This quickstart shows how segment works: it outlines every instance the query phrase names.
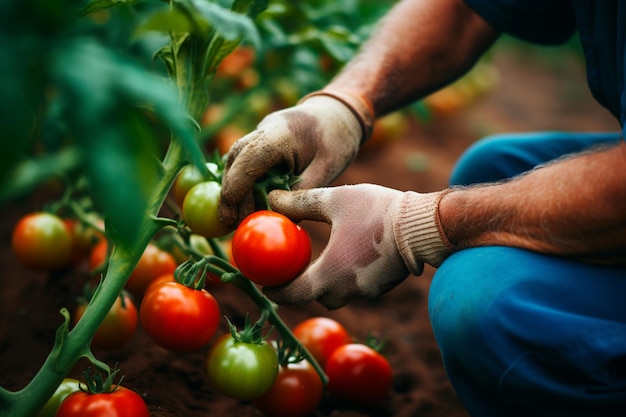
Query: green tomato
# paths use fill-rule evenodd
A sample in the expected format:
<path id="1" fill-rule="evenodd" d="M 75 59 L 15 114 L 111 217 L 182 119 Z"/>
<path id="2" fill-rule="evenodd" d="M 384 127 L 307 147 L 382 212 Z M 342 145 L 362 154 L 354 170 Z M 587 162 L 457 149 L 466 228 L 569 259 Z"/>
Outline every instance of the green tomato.
<path id="1" fill-rule="evenodd" d="M 248 401 L 258 398 L 270 390 L 276 379 L 278 372 L 278 358 L 274 349 L 268 342 L 251 343 L 236 341 L 230 333 L 224 335 L 217 340 L 211 348 L 207 357 L 207 369 L 210 381 L 217 390 L 234 399 L 242 401 Z"/>
<path id="2" fill-rule="evenodd" d="M 173 198 L 178 205 L 182 207 L 185 197 L 191 188 L 199 183 L 203 182 L 205 180 L 199 170 L 193 165 L 187 165 L 181 169 L 173 185 L 171 192 Z M 217 164 L 211 162 L 207 162 L 206 165 L 209 171 L 216 175 L 219 175 L 219 168 Z"/>
<path id="3" fill-rule="evenodd" d="M 193 232 L 208 238 L 216 238 L 228 234 L 231 230 L 222 225 L 219 219 L 219 205 L 221 189 L 221 185 L 214 181 L 206 181 L 195 185 L 188 192 L 184 200 L 182 210 L 183 218 L 189 227 Z"/>
<path id="4" fill-rule="evenodd" d="M 80 382 L 78 380 L 71 378 L 65 378 L 58 387 L 54 393 L 48 400 L 44 406 L 39 412 L 36 417 L 54 417 L 62 401 L 72 393 L 80 390 L 79 385 Z"/>

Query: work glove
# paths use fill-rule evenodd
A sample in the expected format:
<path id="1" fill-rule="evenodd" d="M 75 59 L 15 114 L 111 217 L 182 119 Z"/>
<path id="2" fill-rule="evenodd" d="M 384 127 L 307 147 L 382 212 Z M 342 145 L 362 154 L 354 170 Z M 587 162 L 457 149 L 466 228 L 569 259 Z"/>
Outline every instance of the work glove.
<path id="1" fill-rule="evenodd" d="M 296 175 L 300 176 L 301 181 L 295 185 L 293 189 L 305 189 L 327 185 L 342 173 L 357 155 L 361 142 L 371 134 L 374 118 L 373 110 L 368 100 L 342 91 L 320 91 L 306 96 L 296 106 L 272 113 L 264 118 L 255 130 L 238 140 L 229 151 L 223 178 L 220 206 L 220 219 L 225 226 L 233 227 L 254 210 L 253 185 L 273 167 L 280 166 Z"/>
<path id="2" fill-rule="evenodd" d="M 423 194 L 412 192 L 403 192 L 371 184 L 360 184 L 289 192 L 280 190 L 272 191 L 269 195 L 270 204 L 273 210 L 284 214 L 295 221 L 310 220 L 329 223 L 331 227 L 330 237 L 326 247 L 315 261 L 297 278 L 284 286 L 264 289 L 265 294 L 278 304 L 303 305 L 315 300 L 330 309 L 336 309 L 358 298 L 371 299 L 388 291 L 406 278 L 410 274 L 421 275 L 425 263 L 438 267 L 451 251 L 451 247 L 440 225 L 438 213 L 439 201 L 447 191 Z"/>

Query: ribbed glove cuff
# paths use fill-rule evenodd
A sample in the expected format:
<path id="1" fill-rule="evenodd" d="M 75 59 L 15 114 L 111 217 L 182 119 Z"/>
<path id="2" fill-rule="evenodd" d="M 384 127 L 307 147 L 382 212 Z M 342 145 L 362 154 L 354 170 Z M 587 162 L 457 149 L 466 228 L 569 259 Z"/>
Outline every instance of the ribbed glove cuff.
<path id="1" fill-rule="evenodd" d="M 350 109 L 359 122 L 362 130 L 362 134 L 361 143 L 362 143 L 371 136 L 373 130 L 375 119 L 375 114 L 371 102 L 366 97 L 358 96 L 345 90 L 319 90 L 311 93 L 305 96 L 299 101 L 300 103 L 312 97 L 319 96 L 327 96 L 336 99 Z"/>
<path id="2" fill-rule="evenodd" d="M 394 234 L 397 247 L 407 266 L 412 273 L 417 274 L 421 273 L 421 263 L 427 263 L 437 268 L 451 252 L 451 245 L 441 227 L 438 208 L 440 200 L 448 192 L 446 191 L 424 194 L 410 192 L 405 192 L 398 204 L 394 220 Z"/>

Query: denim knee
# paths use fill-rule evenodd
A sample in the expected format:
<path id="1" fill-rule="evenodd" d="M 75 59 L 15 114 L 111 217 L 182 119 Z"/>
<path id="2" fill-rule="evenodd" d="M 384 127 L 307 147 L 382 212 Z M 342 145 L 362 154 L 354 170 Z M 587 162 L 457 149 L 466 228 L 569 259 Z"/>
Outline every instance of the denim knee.
<path id="1" fill-rule="evenodd" d="M 626 291 L 626 271 L 622 268 L 606 268 L 567 261 L 513 248 L 489 247 L 465 250 L 452 255 L 438 270 L 431 285 L 429 300 L 429 313 L 433 330 L 441 351 L 448 375 L 459 396 L 473 416 L 621 416 L 626 408 L 626 368 L 617 362 L 626 358 L 626 313 L 622 307 L 621 295 Z"/>

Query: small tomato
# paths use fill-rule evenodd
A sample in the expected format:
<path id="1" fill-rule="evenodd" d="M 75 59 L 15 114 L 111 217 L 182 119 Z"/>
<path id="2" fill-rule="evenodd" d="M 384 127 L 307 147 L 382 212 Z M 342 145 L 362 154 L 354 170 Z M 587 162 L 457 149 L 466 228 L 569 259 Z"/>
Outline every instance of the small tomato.
<path id="1" fill-rule="evenodd" d="M 92 340 L 92 346 L 107 349 L 115 349 L 120 347 L 133 337 L 136 332 L 138 324 L 138 312 L 135 303 L 126 291 L 122 291 L 98 328 Z M 83 316 L 87 306 L 87 302 L 81 302 L 77 307 L 75 313 L 75 323 Z"/>
<path id="2" fill-rule="evenodd" d="M 305 417 L 310 415 L 317 408 L 321 401 L 323 393 L 323 384 L 321 378 L 311 364 L 305 360 L 298 362 L 280 366 L 276 380 L 269 391 L 254 401 L 255 406 L 265 415 L 269 417 Z"/>
<path id="3" fill-rule="evenodd" d="M 193 232 L 208 238 L 216 238 L 228 234 L 231 230 L 222 225 L 219 219 L 219 205 L 221 189 L 221 185 L 214 181 L 205 181 L 195 185 L 190 189 L 185 198 L 182 207 L 182 213 L 184 221 Z"/>
<path id="4" fill-rule="evenodd" d="M 254 400 L 267 392 L 275 382 L 278 371 L 278 360 L 277 355 L 273 347 L 264 340 L 257 343 L 249 343 L 235 340 L 232 335 L 229 333 L 222 336 L 212 345 L 207 357 L 207 369 L 210 382 L 220 392 L 232 398 L 242 401 Z"/>
<path id="5" fill-rule="evenodd" d="M 325 317 L 314 317 L 303 321 L 296 326 L 293 330 L 293 334 L 300 342 L 313 356 L 320 366 L 324 367 L 328 359 L 338 347 L 351 342 L 351 338 L 347 330 L 338 321 Z"/>
<path id="6" fill-rule="evenodd" d="M 392 371 L 388 360 L 375 350 L 364 344 L 352 343 L 338 347 L 329 358 L 324 368 L 328 379 L 327 387 L 330 394 L 337 398 L 360 405 L 371 406 L 375 405 L 384 399 L 390 391 L 392 384 Z"/>
<path id="7" fill-rule="evenodd" d="M 166 280 L 153 286 L 146 292 L 140 307 L 140 319 L 145 331 L 159 346 L 172 351 L 190 351 L 198 349 L 206 345 L 214 335 L 218 328 L 220 319 L 220 310 L 217 302 L 211 294 L 205 290 L 197 290 L 176 282 Z"/>
<path id="8" fill-rule="evenodd" d="M 72 249 L 72 239 L 70 233 L 60 218 L 54 214 L 41 212 L 24 215 L 18 222 L 13 230 L 11 243 L 13 251 L 20 262 L 27 267 L 44 271 L 53 271 L 68 265 L 71 259 Z"/>
<path id="9" fill-rule="evenodd" d="M 48 400 L 44 406 L 39 412 L 36 417 L 54 417 L 62 401 L 71 394 L 80 390 L 79 381 L 73 378 L 64 378 L 53 394 Z"/>
<path id="10" fill-rule="evenodd" d="M 113 391 L 104 393 L 97 393 L 93 394 L 81 391 L 75 392 L 67 397 L 61 404 L 56 414 L 56 417 L 149 417 L 149 411 L 145 402 L 141 396 L 135 392 L 127 388 L 118 385 Z"/>
<path id="11" fill-rule="evenodd" d="M 152 281 L 162 275 L 174 272 L 177 266 L 175 259 L 169 252 L 162 250 L 154 244 L 150 243 L 145 249 L 138 263 L 126 283 L 125 288 L 137 298 L 143 297 L 145 291 Z"/>

